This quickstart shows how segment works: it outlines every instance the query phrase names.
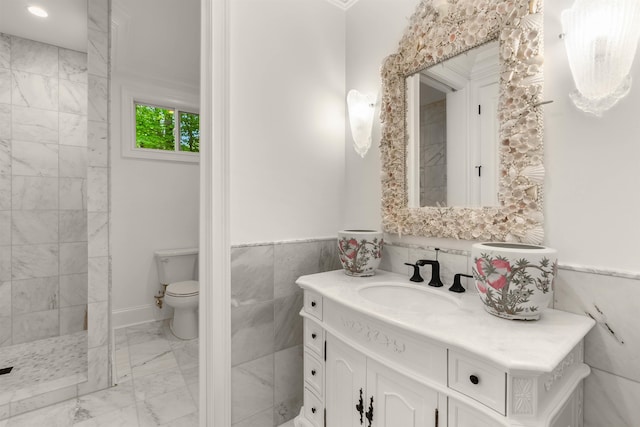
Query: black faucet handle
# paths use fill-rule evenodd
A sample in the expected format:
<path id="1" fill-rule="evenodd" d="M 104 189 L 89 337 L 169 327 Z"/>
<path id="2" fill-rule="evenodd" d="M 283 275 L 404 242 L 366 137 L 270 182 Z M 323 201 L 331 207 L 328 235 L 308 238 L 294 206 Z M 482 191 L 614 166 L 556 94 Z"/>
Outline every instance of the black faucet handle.
<path id="1" fill-rule="evenodd" d="M 410 277 L 410 281 L 417 282 L 422 282 L 425 280 L 421 277 L 418 263 L 414 264 L 408 263 L 404 263 L 405 265 L 413 267 L 413 274 L 411 278 Z"/>
<path id="2" fill-rule="evenodd" d="M 416 263 L 417 266 L 431 265 L 432 269 L 432 276 L 430 281 L 427 285 L 434 287 L 442 287 L 443 284 L 440 278 L 440 265 L 439 261 L 435 260 L 418 260 Z"/>
<path id="3" fill-rule="evenodd" d="M 452 285 L 449 289 L 449 291 L 459 293 L 465 292 L 466 291 L 464 287 L 462 286 L 460 277 L 474 278 L 472 277 L 474 276 L 460 273 L 454 275 L 454 280 Z"/>

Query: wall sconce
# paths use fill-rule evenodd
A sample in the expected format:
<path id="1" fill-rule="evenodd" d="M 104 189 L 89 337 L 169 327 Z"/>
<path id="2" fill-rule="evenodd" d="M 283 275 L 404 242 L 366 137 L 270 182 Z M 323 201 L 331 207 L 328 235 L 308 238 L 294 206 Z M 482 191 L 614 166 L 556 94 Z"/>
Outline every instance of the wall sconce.
<path id="1" fill-rule="evenodd" d="M 577 90 L 570 94 L 570 98 L 579 109 L 599 117 L 607 110 L 612 107 L 629 92 L 631 85 L 630 69 L 636 52 L 640 33 L 640 2 L 636 0 L 576 0 L 571 8 L 562 12 L 561 18 L 563 30 L 563 36 L 571 70 Z"/>
<path id="2" fill-rule="evenodd" d="M 351 131 L 354 142 L 354 149 L 363 159 L 371 145 L 371 137 L 375 107 L 376 96 L 372 97 L 363 94 L 355 90 L 349 90 L 347 97 L 347 102 Z"/>

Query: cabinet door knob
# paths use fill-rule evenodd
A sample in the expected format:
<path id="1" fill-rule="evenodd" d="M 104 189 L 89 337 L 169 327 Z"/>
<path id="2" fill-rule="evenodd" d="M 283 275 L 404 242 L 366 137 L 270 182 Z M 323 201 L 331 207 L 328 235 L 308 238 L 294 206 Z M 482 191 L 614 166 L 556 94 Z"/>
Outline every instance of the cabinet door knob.
<path id="1" fill-rule="evenodd" d="M 316 333 L 312 333 L 311 335 L 312 339 L 313 339 L 315 340 L 317 336 L 317 335 Z"/>
<path id="2" fill-rule="evenodd" d="M 311 307 L 315 307 L 316 306 L 316 302 L 314 301 L 311 302 Z"/>
<path id="3" fill-rule="evenodd" d="M 479 378 L 475 375 L 471 375 L 469 378 L 470 382 L 475 385 L 477 385 L 479 382 Z"/>
<path id="4" fill-rule="evenodd" d="M 315 414 L 317 410 L 315 409 L 317 408 L 313 407 L 312 406 L 311 411 L 314 415 Z"/>
<path id="5" fill-rule="evenodd" d="M 317 370 L 313 369 L 311 371 L 312 376 L 315 376 L 316 375 L 316 371 Z"/>

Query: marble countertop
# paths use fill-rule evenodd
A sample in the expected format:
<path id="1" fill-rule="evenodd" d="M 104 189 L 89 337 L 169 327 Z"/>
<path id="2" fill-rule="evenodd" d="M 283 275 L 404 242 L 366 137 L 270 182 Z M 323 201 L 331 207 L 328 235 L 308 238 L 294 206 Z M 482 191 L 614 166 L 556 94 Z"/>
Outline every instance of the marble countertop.
<path id="1" fill-rule="evenodd" d="M 418 285 L 410 282 L 407 276 L 378 270 L 375 276 L 360 278 L 345 275 L 341 269 L 324 273 L 302 276 L 296 282 L 301 288 L 312 290 L 327 298 L 361 313 L 408 331 L 440 342 L 451 348 L 462 349 L 479 355 L 510 370 L 528 370 L 551 372 L 583 338 L 596 323 L 590 318 L 554 309 L 546 309 L 538 321 L 518 321 L 499 318 L 486 312 L 477 294 L 469 292 L 458 294 L 448 291 L 448 286 L 440 288 L 428 287 L 426 283 Z M 427 292 L 444 293 L 443 297 L 457 299 L 460 307 L 450 312 L 438 313 L 407 311 L 400 307 L 388 307 L 369 301 L 357 292 L 362 285 L 389 283 L 426 288 Z"/>

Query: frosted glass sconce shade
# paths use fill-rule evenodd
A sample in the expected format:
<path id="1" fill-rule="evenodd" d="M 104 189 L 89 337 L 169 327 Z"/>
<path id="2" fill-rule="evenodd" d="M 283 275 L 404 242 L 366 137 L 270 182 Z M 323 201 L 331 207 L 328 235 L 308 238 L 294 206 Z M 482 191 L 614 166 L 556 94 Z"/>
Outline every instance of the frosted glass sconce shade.
<path id="1" fill-rule="evenodd" d="M 354 142 L 354 149 L 363 159 L 371 145 L 371 137 L 375 105 L 375 97 L 370 97 L 361 93 L 356 90 L 349 90 L 347 97 L 347 102 L 351 131 Z"/>
<path id="2" fill-rule="evenodd" d="M 571 70 L 577 90 L 569 95 L 578 108 L 586 112 L 599 116 L 614 105 L 629 92 L 631 85 L 630 69 L 636 52 L 640 33 L 640 2 L 636 0 L 576 0 L 571 8 L 564 11 L 561 16 L 565 44 Z"/>

